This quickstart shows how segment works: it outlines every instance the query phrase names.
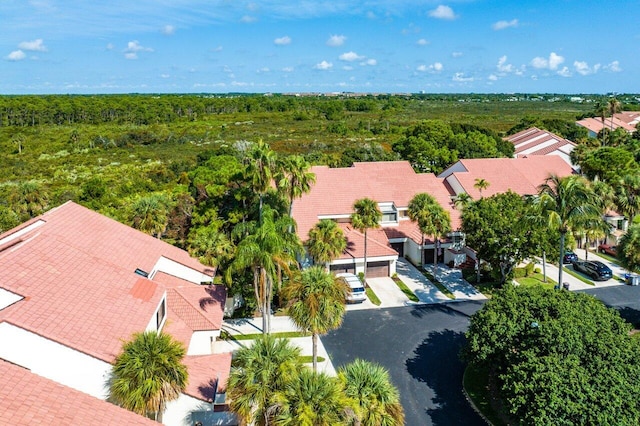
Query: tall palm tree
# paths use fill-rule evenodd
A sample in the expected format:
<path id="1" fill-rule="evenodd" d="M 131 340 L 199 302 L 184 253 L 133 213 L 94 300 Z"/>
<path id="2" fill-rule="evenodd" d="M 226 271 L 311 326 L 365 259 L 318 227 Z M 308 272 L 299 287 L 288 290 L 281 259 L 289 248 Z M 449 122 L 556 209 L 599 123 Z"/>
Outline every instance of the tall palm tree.
<path id="1" fill-rule="evenodd" d="M 539 188 L 539 197 L 534 200 L 540 214 L 545 219 L 549 228 L 558 231 L 560 235 L 559 248 L 559 270 L 558 283 L 562 289 L 563 262 L 562 262 L 565 251 L 565 240 L 567 233 L 576 228 L 584 227 L 588 221 L 596 221 L 600 219 L 600 210 L 593 193 L 589 187 L 587 182 L 582 176 L 570 176 L 562 178 L 552 174 Z"/>
<path id="2" fill-rule="evenodd" d="M 159 193 L 153 193 L 148 195 L 142 196 L 136 199 L 131 206 L 129 212 L 129 221 L 132 227 L 160 239 L 166 229 L 169 219 L 169 213 L 171 201 L 165 194 Z"/>
<path id="3" fill-rule="evenodd" d="M 613 127 L 613 123 L 614 115 L 618 112 L 620 111 L 621 105 L 620 101 L 619 101 L 614 97 L 612 97 L 608 100 L 607 105 L 608 111 L 611 116 L 610 127 L 611 132 L 613 133 L 614 128 Z"/>
<path id="4" fill-rule="evenodd" d="M 633 174 L 627 174 L 619 181 L 616 187 L 616 196 L 615 203 L 620 213 L 624 214 L 631 223 L 640 212 L 640 176 Z"/>
<path id="5" fill-rule="evenodd" d="M 364 198 L 356 201 L 353 206 L 354 212 L 351 216 L 351 222 L 353 226 L 364 234 L 364 282 L 366 286 L 367 268 L 367 233 L 368 229 L 375 229 L 380 227 L 379 223 L 382 217 L 382 214 L 378 206 L 376 201 L 368 198 Z"/>
<path id="6" fill-rule="evenodd" d="M 283 391 L 276 394 L 274 406 L 275 416 L 273 424 L 279 426 L 321 426 L 348 425 L 352 424 L 353 417 L 350 413 L 351 400 L 345 396 L 341 383 L 336 379 L 323 373 L 317 373 L 304 368 L 300 372 L 297 380 L 289 382 Z"/>
<path id="7" fill-rule="evenodd" d="M 279 283 L 281 271 L 288 275 L 292 272 L 291 268 L 296 266 L 296 255 L 302 251 L 302 246 L 296 234 L 287 232 L 288 227 L 292 225 L 292 219 L 287 216 L 276 217 L 276 212 L 267 206 L 264 210 L 262 222 L 258 225 L 238 244 L 234 260 L 229 271 L 237 271 L 249 268 L 253 269 L 253 277 L 254 291 L 259 310 L 262 316 L 263 333 L 268 334 L 270 330 L 269 320 L 274 283 Z"/>
<path id="8" fill-rule="evenodd" d="M 252 190 L 259 196 L 259 215 L 260 221 L 262 220 L 263 204 L 263 198 L 272 183 L 277 167 L 277 156 L 275 152 L 271 150 L 270 146 L 261 140 L 254 144 L 248 152 L 244 160 L 247 165 L 245 173 L 247 177 L 250 181 Z"/>
<path id="9" fill-rule="evenodd" d="M 298 374 L 305 368 L 300 360 L 300 348 L 291 345 L 288 339 L 277 339 L 269 335 L 263 335 L 250 346 L 241 348 L 234 355 L 227 386 L 227 396 L 230 401 L 230 407 L 232 411 L 238 414 L 245 424 L 253 424 L 259 426 L 272 424 L 273 413 L 270 409 L 274 404 L 274 398 L 277 393 L 283 391 L 290 383 L 298 380 Z"/>
<path id="10" fill-rule="evenodd" d="M 24 181 L 16 185 L 11 191 L 8 198 L 10 205 L 13 209 L 23 220 L 35 217 L 43 213 L 49 207 L 49 193 L 41 183 L 35 180 Z"/>
<path id="11" fill-rule="evenodd" d="M 342 367 L 338 371 L 338 378 L 342 381 L 346 395 L 356 401 L 356 411 L 362 426 L 392 426 L 404 424 L 404 411 L 400 402 L 399 393 L 396 387 L 392 384 L 388 371 L 378 364 L 356 358 L 354 362 Z"/>
<path id="12" fill-rule="evenodd" d="M 490 186 L 489 182 L 483 178 L 477 178 L 475 179 L 474 188 L 476 189 L 480 192 L 480 196 L 482 199 L 482 191 Z"/>
<path id="13" fill-rule="evenodd" d="M 299 198 L 305 193 L 309 192 L 313 183 L 315 183 L 315 174 L 309 171 L 311 166 L 301 155 L 291 155 L 283 159 L 280 164 L 277 182 L 278 188 L 284 192 L 288 198 L 289 208 L 289 216 L 292 216 L 293 203 L 295 198 Z"/>
<path id="14" fill-rule="evenodd" d="M 342 230 L 335 221 L 327 219 L 321 219 L 309 232 L 309 237 L 306 243 L 308 253 L 316 264 L 325 264 L 328 268 L 328 264 L 333 260 L 339 257 L 342 252 L 346 249 L 346 238 Z"/>
<path id="15" fill-rule="evenodd" d="M 455 207 L 458 209 L 462 210 L 470 204 L 473 200 L 471 196 L 467 193 L 466 192 L 462 192 L 456 196 L 454 202 Z"/>
<path id="16" fill-rule="evenodd" d="M 606 140 L 605 123 L 606 115 L 608 111 L 608 104 L 605 100 L 601 99 L 595 104 L 594 113 L 601 118 L 602 124 L 602 129 L 601 133 L 602 137 L 602 146 L 606 146 Z"/>
<path id="17" fill-rule="evenodd" d="M 198 228 L 190 234 L 188 244 L 188 250 L 191 255 L 197 258 L 203 265 L 217 267 L 226 264 L 230 259 L 234 251 L 234 246 L 230 239 L 214 225 Z"/>
<path id="18" fill-rule="evenodd" d="M 303 331 L 312 333 L 313 371 L 317 371 L 317 337 L 341 326 L 345 310 L 345 300 L 348 289 L 343 280 L 338 279 L 332 274 L 319 266 L 312 266 L 290 281 L 283 289 L 282 293 L 285 299 L 289 301 L 288 314 L 295 325 Z"/>
<path id="19" fill-rule="evenodd" d="M 188 374 L 186 366 L 182 363 L 186 350 L 180 342 L 173 340 L 170 335 L 153 331 L 134 334 L 132 341 L 125 342 L 121 353 L 116 359 L 108 383 L 108 399 L 114 403 L 138 414 L 148 416 L 160 422 L 167 403 L 178 398 L 186 388 L 188 380 Z"/>
<path id="20" fill-rule="evenodd" d="M 628 229 L 621 239 L 617 249 L 617 256 L 622 266 L 630 271 L 638 273 L 640 272 L 640 224 L 632 224 Z"/>
<path id="21" fill-rule="evenodd" d="M 411 200 L 408 207 L 408 213 L 411 220 L 417 223 L 423 236 L 422 245 L 424 249 L 424 234 L 429 235 L 433 237 L 434 245 L 434 277 L 437 281 L 437 261 L 439 240 L 445 234 L 451 230 L 451 222 L 449 213 L 440 205 L 434 197 L 426 193 L 418 193 Z M 425 256 L 421 255 L 422 264 Z"/>

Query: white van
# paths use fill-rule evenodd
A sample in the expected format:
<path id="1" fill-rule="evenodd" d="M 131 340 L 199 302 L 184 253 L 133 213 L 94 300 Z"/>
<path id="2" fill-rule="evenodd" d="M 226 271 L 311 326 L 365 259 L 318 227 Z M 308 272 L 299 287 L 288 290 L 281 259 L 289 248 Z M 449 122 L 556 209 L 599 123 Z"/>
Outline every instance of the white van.
<path id="1" fill-rule="evenodd" d="M 355 275 L 351 273 L 340 273 L 335 275 L 346 282 L 350 289 L 350 290 L 346 297 L 346 303 L 363 303 L 366 299 L 366 293 L 362 283 L 359 278 Z"/>

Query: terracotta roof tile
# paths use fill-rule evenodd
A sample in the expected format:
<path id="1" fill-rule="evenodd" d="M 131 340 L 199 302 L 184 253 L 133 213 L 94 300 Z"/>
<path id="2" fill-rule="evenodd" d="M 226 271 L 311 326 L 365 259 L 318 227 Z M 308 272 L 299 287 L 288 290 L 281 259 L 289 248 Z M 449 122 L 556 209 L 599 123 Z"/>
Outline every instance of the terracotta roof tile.
<path id="1" fill-rule="evenodd" d="M 220 393 L 225 391 L 230 371 L 232 356 L 231 352 L 230 353 L 217 354 L 185 357 L 184 362 L 188 369 L 189 375 L 189 382 L 185 393 L 203 401 L 212 402 L 215 391 Z"/>
<path id="2" fill-rule="evenodd" d="M 157 425 L 157 423 L 112 404 L 57 383 L 32 373 L 28 370 L 5 361 L 0 360 L 0 423 L 7 425 L 33 425 L 37 424 L 50 425 L 95 424 L 126 425 Z"/>

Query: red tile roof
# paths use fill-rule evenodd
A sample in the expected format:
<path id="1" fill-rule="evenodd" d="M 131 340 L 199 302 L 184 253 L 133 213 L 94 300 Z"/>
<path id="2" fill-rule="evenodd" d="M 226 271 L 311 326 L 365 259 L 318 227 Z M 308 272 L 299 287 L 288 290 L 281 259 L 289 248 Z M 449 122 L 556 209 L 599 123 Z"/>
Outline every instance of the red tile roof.
<path id="1" fill-rule="evenodd" d="M 28 370 L 0 359 L 0 424 L 9 425 L 73 425 L 94 424 L 117 425 L 158 425 L 158 423 L 107 402 L 62 385 L 32 373 Z"/>
<path id="2" fill-rule="evenodd" d="M 532 195 L 538 193 L 538 188 L 552 173 L 561 177 L 572 175 L 573 170 L 560 156 L 532 156 L 524 158 L 470 159 L 461 160 L 443 172 L 438 176 L 448 180 L 452 187 L 456 187 L 455 183 L 459 184 L 472 198 L 477 199 L 481 196 L 487 197 L 510 190 L 521 195 Z M 490 185 L 481 192 L 474 187 L 477 179 L 485 179 Z"/>
<path id="3" fill-rule="evenodd" d="M 110 363 L 121 350 L 122 340 L 146 328 L 165 292 L 165 285 L 143 278 L 134 272 L 137 267 L 149 273 L 162 256 L 203 273 L 208 270 L 184 251 L 74 203 L 69 202 L 47 212 L 31 223 L 42 221 L 41 225 L 21 237 L 24 241 L 0 252 L 0 287 L 26 298 L 0 311 L 0 322 L 5 321 Z M 212 324 L 218 324 L 223 310 L 220 306 L 220 312 L 213 314 L 213 310 L 199 309 Z M 0 236 L 0 241 L 8 239 L 20 229 L 26 229 L 24 225 Z M 185 299 L 193 301 L 196 295 L 184 290 L 177 290 Z M 201 286 L 193 284 L 203 298 L 211 296 Z"/>
<path id="4" fill-rule="evenodd" d="M 185 391 L 186 394 L 204 401 L 212 402 L 215 392 L 220 393 L 226 391 L 226 387 L 230 371 L 232 357 L 231 353 L 217 354 L 185 357 L 183 361 L 188 368 L 189 378 L 189 382 Z"/>
<path id="5" fill-rule="evenodd" d="M 612 117 L 606 117 L 604 123 L 604 127 L 601 118 L 597 118 L 591 117 L 580 120 L 575 123 L 578 125 L 584 127 L 596 134 L 600 132 L 603 128 L 603 127 L 616 129 L 620 127 L 631 133 L 635 131 L 635 126 L 631 123 L 633 119 L 627 119 L 631 121 L 629 123 L 620 119 L 616 116 Z"/>
<path id="6" fill-rule="evenodd" d="M 311 171 L 316 174 L 316 182 L 309 193 L 294 201 L 293 216 L 297 223 L 297 231 L 302 240 L 308 239 L 308 232 L 318 221 L 320 216 L 350 215 L 353 211 L 353 205 L 356 200 L 367 197 L 380 203 L 392 202 L 399 208 L 406 208 L 414 195 L 423 192 L 433 195 L 443 207 L 451 212 L 454 222 L 460 214 L 452 208 L 450 195 L 443 182 L 432 174 L 416 174 L 407 161 L 392 161 L 390 162 L 372 162 L 354 163 L 352 167 L 342 168 L 331 168 L 324 166 L 314 166 Z"/>
<path id="7" fill-rule="evenodd" d="M 556 151 L 567 155 L 575 148 L 576 144 L 551 132 L 533 127 L 509 136 L 505 139 L 513 143 L 515 148 L 515 155 L 518 157 L 526 155 L 546 155 Z"/>
<path id="8" fill-rule="evenodd" d="M 378 228 L 367 230 L 367 257 L 397 256 L 397 252 L 391 248 L 387 237 L 383 229 Z M 364 234 L 354 228 L 348 223 L 339 223 L 347 239 L 347 247 L 345 251 L 338 259 L 364 258 Z"/>

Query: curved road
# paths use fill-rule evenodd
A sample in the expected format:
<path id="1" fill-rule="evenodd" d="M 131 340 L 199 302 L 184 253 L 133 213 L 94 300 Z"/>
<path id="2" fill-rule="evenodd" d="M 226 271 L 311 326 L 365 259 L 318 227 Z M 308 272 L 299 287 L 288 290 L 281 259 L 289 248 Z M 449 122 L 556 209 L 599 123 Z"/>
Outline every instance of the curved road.
<path id="1" fill-rule="evenodd" d="M 464 334 L 469 324 L 469 316 L 482 307 L 482 301 L 468 301 L 442 304 L 355 311 L 347 312 L 342 327 L 323 337 L 322 341 L 336 368 L 359 358 L 377 362 L 389 370 L 392 380 L 399 390 L 406 417 L 406 425 L 412 426 L 431 425 L 464 425 L 469 426 L 486 424 L 469 405 L 462 392 L 462 378 L 464 366 L 457 356 L 464 342 Z"/>

